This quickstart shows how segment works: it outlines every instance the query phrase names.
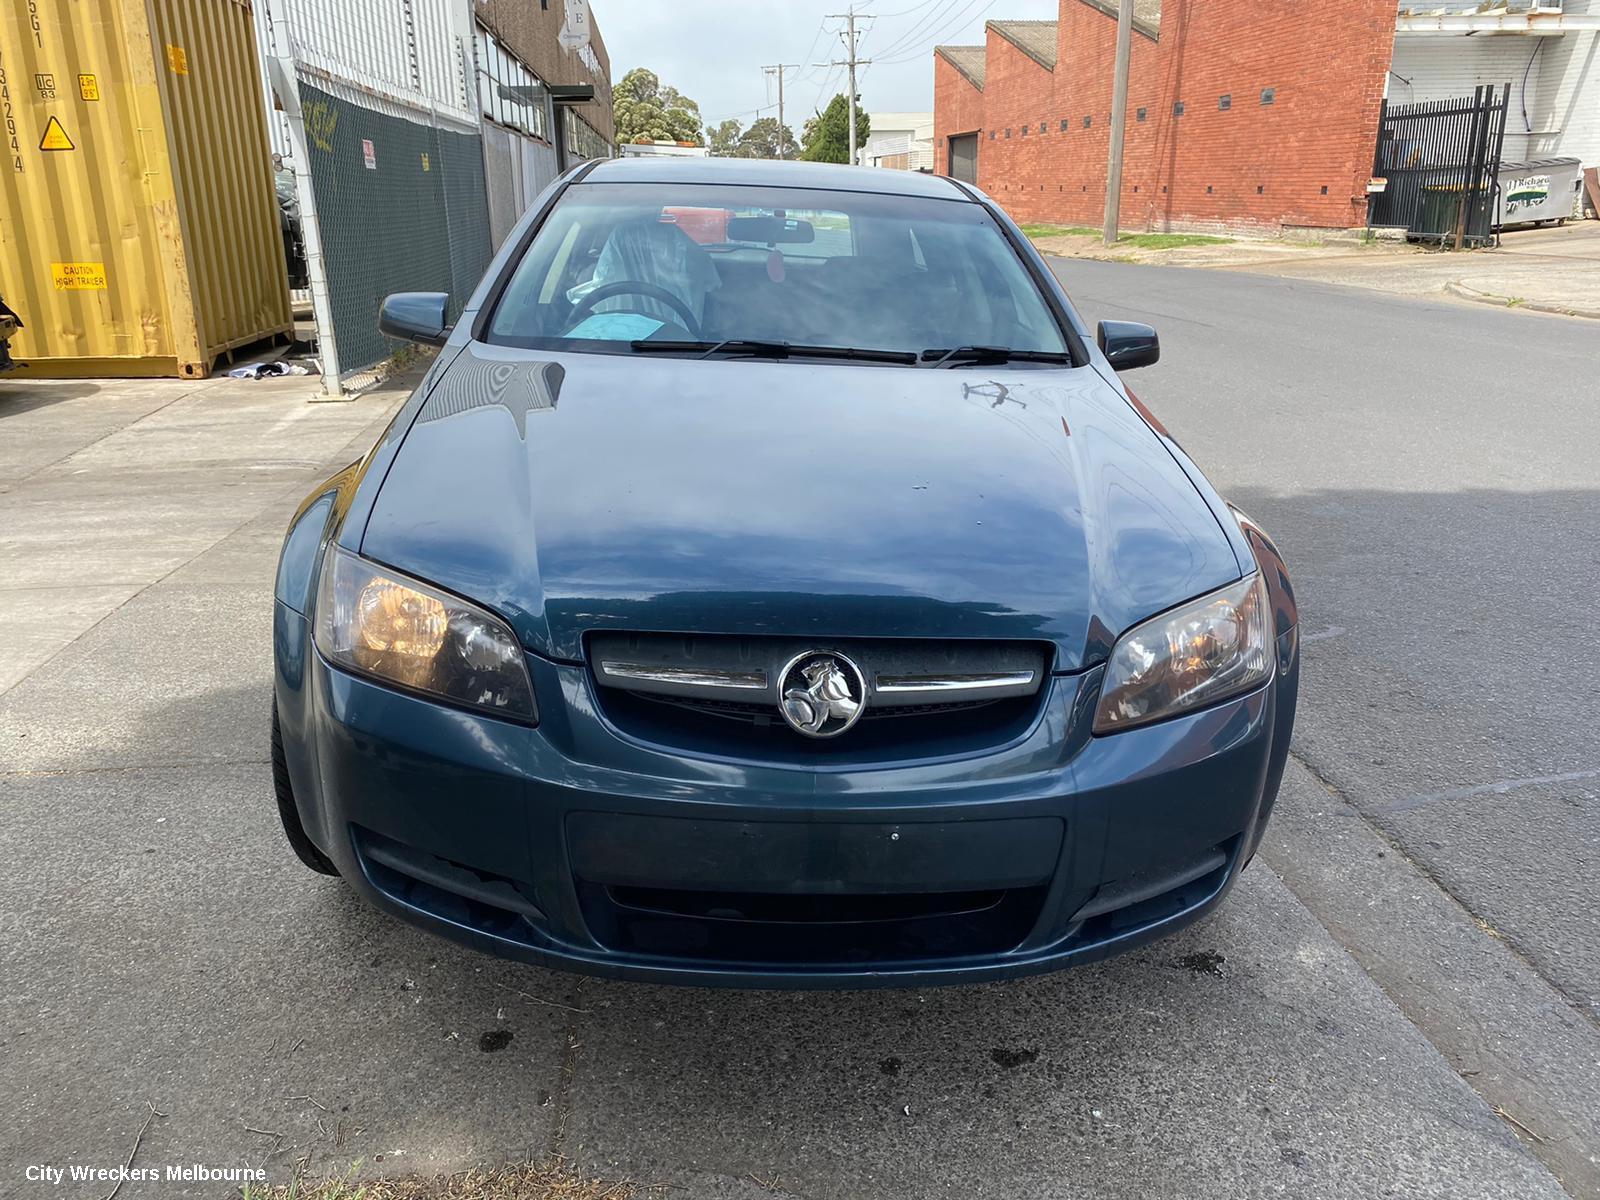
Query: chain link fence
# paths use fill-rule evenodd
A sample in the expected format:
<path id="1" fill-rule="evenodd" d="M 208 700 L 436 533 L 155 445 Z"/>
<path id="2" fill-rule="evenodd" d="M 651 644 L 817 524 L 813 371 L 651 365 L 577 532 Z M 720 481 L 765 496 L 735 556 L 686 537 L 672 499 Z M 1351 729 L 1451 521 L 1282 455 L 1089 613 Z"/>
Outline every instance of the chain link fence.
<path id="1" fill-rule="evenodd" d="M 488 264 L 492 253 L 481 136 L 367 107 L 302 81 L 299 86 L 328 283 L 333 332 L 342 371 L 366 368 L 388 357 L 396 346 L 377 331 L 379 309 L 384 296 L 395 291 L 448 291 L 453 321 Z"/>
<path id="2" fill-rule="evenodd" d="M 474 49 L 472 0 L 259 0 L 255 13 L 260 52 L 268 63 L 275 148 L 294 172 L 326 390 L 337 394 L 344 376 L 376 366 L 399 348 L 377 330 L 382 298 L 395 291 L 448 291 L 454 320 L 490 261 L 492 248 Z"/>

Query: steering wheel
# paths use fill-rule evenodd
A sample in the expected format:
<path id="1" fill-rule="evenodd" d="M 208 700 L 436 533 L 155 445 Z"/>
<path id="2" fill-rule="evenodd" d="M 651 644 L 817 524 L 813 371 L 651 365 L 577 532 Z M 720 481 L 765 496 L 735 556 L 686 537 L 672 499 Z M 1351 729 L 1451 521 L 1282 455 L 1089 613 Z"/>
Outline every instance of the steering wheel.
<path id="1" fill-rule="evenodd" d="M 583 297 L 574 307 L 568 318 L 574 326 L 591 315 L 600 302 L 622 295 L 641 296 L 659 301 L 671 308 L 681 317 L 683 326 L 697 339 L 702 338 L 702 330 L 691 309 L 676 295 L 662 287 L 642 281 L 620 280 L 600 286 Z"/>

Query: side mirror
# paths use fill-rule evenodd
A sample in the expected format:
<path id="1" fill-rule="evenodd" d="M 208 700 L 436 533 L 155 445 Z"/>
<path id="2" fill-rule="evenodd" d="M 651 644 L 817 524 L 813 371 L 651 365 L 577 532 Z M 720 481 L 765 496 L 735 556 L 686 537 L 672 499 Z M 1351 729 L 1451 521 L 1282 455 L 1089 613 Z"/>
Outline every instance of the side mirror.
<path id="1" fill-rule="evenodd" d="M 379 329 L 384 335 L 431 346 L 441 346 L 448 338 L 451 329 L 447 324 L 448 297 L 446 293 L 424 292 L 402 292 L 388 295 L 382 303 L 379 318 Z"/>
<path id="2" fill-rule="evenodd" d="M 1101 321 L 1097 328 L 1097 344 L 1113 368 L 1119 371 L 1156 364 L 1160 357 L 1159 337 L 1151 326 L 1140 323 L 1120 321 Z"/>

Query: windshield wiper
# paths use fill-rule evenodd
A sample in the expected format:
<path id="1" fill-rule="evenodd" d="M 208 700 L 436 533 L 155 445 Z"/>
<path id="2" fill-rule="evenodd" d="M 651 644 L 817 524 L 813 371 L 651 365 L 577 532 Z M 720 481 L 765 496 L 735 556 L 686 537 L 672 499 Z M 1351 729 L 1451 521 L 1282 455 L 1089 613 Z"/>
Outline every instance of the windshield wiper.
<path id="1" fill-rule="evenodd" d="M 707 358 L 719 354 L 742 354 L 759 357 L 786 358 L 793 357 L 824 358 L 914 365 L 918 360 L 913 352 L 839 346 L 796 344 L 782 341 L 740 338 L 732 338 L 716 341 L 666 340 L 635 340 L 629 344 L 635 352 L 697 354 L 699 358 Z"/>
<path id="2" fill-rule="evenodd" d="M 1002 363 L 1010 361 L 1033 362 L 1073 365 L 1071 353 L 1061 352 L 1015 349 L 1004 347 L 969 345 L 947 349 L 935 348 L 924 350 L 920 356 L 921 361 L 930 363 L 932 370 L 954 364 Z"/>

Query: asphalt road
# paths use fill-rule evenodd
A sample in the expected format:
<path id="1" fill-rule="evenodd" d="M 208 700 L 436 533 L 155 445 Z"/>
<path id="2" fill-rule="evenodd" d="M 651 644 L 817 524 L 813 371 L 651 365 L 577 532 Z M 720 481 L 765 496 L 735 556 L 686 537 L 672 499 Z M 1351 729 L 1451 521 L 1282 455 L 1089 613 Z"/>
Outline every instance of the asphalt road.
<path id="1" fill-rule="evenodd" d="M 147 1121 L 138 1163 L 264 1164 L 281 1180 L 304 1155 L 314 1170 L 432 1171 L 559 1151 L 595 1173 L 675 1186 L 670 1196 L 1450 1197 L 1454 1200 L 1599 1195 L 1596 856 L 1595 636 L 1599 325 L 1240 275 L 1073 262 L 1061 268 L 1090 317 L 1146 317 L 1161 326 L 1167 360 L 1129 379 L 1224 489 L 1278 535 L 1302 592 L 1308 663 L 1298 746 L 1270 843 L 1217 916 L 1171 941 L 1109 963 L 1011 985 L 849 994 L 725 993 L 580 980 L 474 956 L 380 917 L 292 861 L 275 824 L 265 750 L 271 578 L 277 538 L 296 495 L 370 436 L 395 395 L 309 407 L 291 384 L 0 386 L 0 847 L 0 1194 L 101 1197 L 107 1187 L 25 1183 L 26 1163 L 120 1165 Z M 227 1188 L 128 1184 L 119 1197 L 225 1194 Z"/>

